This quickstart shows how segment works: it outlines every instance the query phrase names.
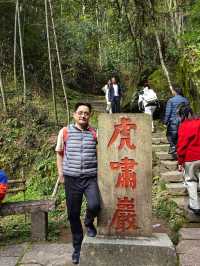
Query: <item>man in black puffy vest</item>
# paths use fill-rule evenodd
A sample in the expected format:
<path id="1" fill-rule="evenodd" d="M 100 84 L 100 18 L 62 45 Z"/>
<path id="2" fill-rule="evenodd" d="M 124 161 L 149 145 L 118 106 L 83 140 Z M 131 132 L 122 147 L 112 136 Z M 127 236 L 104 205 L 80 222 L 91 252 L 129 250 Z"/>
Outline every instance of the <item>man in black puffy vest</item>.
<path id="1" fill-rule="evenodd" d="M 96 148 L 97 142 L 96 131 L 88 125 L 91 114 L 91 105 L 87 103 L 77 103 L 74 112 L 74 119 L 75 123 L 61 129 L 58 136 L 56 149 L 57 155 L 57 165 L 60 182 L 65 184 L 66 199 L 68 216 L 70 223 L 72 235 L 74 251 L 72 255 L 72 261 L 75 265 L 79 263 L 81 245 L 83 238 L 83 230 L 80 217 L 83 195 L 85 195 L 87 202 L 87 209 L 84 223 L 86 227 L 88 236 L 95 237 L 97 232 L 93 224 L 95 216 L 96 217 L 100 209 L 100 195 L 97 180 L 97 152 Z"/>

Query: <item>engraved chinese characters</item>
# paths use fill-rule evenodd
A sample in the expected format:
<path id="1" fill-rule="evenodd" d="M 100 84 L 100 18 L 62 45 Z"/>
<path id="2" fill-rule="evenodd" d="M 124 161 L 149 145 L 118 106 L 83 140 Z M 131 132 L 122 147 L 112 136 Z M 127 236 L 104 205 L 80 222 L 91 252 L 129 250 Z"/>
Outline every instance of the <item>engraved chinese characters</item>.
<path id="1" fill-rule="evenodd" d="M 151 163 L 152 159 L 151 142 L 151 122 L 148 116 L 140 114 L 136 115 L 123 115 L 116 114 L 111 116 L 106 114 L 101 114 L 99 118 L 99 141 L 98 145 L 99 185 L 102 197 L 102 210 L 99 218 L 98 229 L 99 234 L 117 236 L 126 236 L 151 235 Z"/>
<path id="2" fill-rule="evenodd" d="M 121 169 L 121 173 L 119 175 L 117 180 L 116 187 L 123 187 L 127 188 L 130 187 L 133 189 L 137 188 L 136 187 L 136 174 L 134 171 L 134 169 L 137 164 L 134 159 L 128 159 L 128 157 L 126 157 L 119 162 L 110 162 L 111 169 Z"/>
<path id="3" fill-rule="evenodd" d="M 130 230 L 134 230 L 136 227 L 136 218 L 134 200 L 133 198 L 129 199 L 127 196 L 123 198 L 118 198 L 117 208 L 115 212 L 110 226 L 112 226 L 119 232 L 125 232 Z M 136 174 L 137 173 L 133 172 L 134 168 L 137 164 L 134 159 L 130 159 L 126 157 L 119 162 L 110 162 L 111 169 L 121 169 L 121 173 L 119 174 L 117 182 L 116 187 L 130 188 L 135 189 L 136 187 Z M 131 119 L 122 117 L 119 124 L 114 125 L 114 131 L 112 136 L 109 142 L 108 147 L 112 145 L 118 136 L 119 134 L 120 140 L 120 144 L 117 149 L 122 149 L 126 145 L 128 149 L 136 149 L 136 147 L 131 141 L 131 130 L 137 129 L 136 124 L 131 123 Z"/>
<path id="4" fill-rule="evenodd" d="M 128 197 L 123 197 L 125 198 L 118 198 L 117 208 L 114 214 L 111 224 L 116 230 L 118 232 L 124 232 L 128 230 L 134 230 L 136 227 L 136 216 L 135 212 L 134 199 L 130 199 L 129 201 Z"/>
<path id="5" fill-rule="evenodd" d="M 132 124 L 129 118 L 121 118 L 121 123 L 119 124 L 114 125 L 114 131 L 112 136 L 108 144 L 108 147 L 110 147 L 115 141 L 118 136 L 120 136 L 120 144 L 118 147 L 118 149 L 121 149 L 126 145 L 128 148 L 133 149 L 135 148 L 134 144 L 131 144 L 131 140 L 130 131 L 132 129 L 136 129 L 136 126 L 133 122 Z"/>

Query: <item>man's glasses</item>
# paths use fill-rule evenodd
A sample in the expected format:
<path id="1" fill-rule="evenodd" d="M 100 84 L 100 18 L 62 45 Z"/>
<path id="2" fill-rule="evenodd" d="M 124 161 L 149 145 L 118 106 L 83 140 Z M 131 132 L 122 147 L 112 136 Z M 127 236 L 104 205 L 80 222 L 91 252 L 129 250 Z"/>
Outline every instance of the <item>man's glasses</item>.
<path id="1" fill-rule="evenodd" d="M 75 113 L 79 116 L 83 116 L 83 114 L 86 118 L 87 117 L 91 114 L 88 112 L 84 112 L 80 111 Z"/>

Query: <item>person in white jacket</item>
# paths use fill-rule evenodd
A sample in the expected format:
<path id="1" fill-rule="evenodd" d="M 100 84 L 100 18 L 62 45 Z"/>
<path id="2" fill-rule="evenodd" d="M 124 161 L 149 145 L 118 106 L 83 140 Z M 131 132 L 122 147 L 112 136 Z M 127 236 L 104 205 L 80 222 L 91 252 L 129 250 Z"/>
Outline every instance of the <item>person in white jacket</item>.
<path id="1" fill-rule="evenodd" d="M 153 115 L 155 111 L 157 106 L 158 106 L 158 99 L 156 94 L 153 89 L 151 89 L 147 81 L 146 83 L 145 81 L 144 86 L 144 87 L 139 96 L 138 103 L 139 109 L 145 113 L 151 115 L 152 119 L 152 132 L 154 132 L 155 128 L 154 129 Z"/>
<path id="2" fill-rule="evenodd" d="M 109 91 L 111 83 L 111 79 L 110 81 L 109 79 L 107 83 L 102 89 L 105 94 L 106 104 L 107 104 L 106 108 L 106 112 L 111 114 L 112 113 L 111 102 L 109 100 Z"/>

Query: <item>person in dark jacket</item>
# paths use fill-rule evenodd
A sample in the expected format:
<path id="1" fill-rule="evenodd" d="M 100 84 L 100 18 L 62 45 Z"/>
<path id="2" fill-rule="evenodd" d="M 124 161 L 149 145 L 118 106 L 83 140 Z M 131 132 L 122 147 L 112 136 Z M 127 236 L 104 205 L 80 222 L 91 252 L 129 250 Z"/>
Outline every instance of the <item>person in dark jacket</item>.
<path id="1" fill-rule="evenodd" d="M 177 86 L 173 86 L 173 88 L 171 88 L 171 90 L 173 97 L 169 99 L 167 103 L 165 115 L 164 122 L 167 126 L 167 138 L 169 142 L 170 145 L 169 154 L 175 154 L 176 152 L 176 147 L 178 135 L 178 130 L 179 122 L 180 122 L 177 116 L 177 108 L 182 104 L 189 104 L 189 101 L 183 95 L 182 89 L 181 88 Z"/>
<path id="2" fill-rule="evenodd" d="M 200 118 L 193 117 L 193 112 L 190 106 L 182 106 L 179 111 L 179 115 L 181 122 L 178 131 L 177 155 L 178 157 L 179 171 L 182 171 L 184 168 L 184 173 L 185 185 L 188 191 L 189 201 L 188 208 L 193 211 L 196 215 L 200 215 L 200 203 L 198 194 L 198 190 L 200 178 Z"/>
<path id="3" fill-rule="evenodd" d="M 58 136 L 56 149 L 57 155 L 57 165 L 59 178 L 61 183 L 65 183 L 66 200 L 68 216 L 71 228 L 74 251 L 72 255 L 72 262 L 77 265 L 79 262 L 81 246 L 83 238 L 83 230 L 80 218 L 81 207 L 84 194 L 87 202 L 87 208 L 85 220 L 85 224 L 87 231 L 87 235 L 91 237 L 95 237 L 97 232 L 93 224 L 94 218 L 98 215 L 100 208 L 100 194 L 97 182 L 97 153 L 96 146 L 97 144 L 96 131 L 88 125 L 91 114 L 91 105 L 87 103 L 77 103 L 74 112 L 74 117 L 75 123 L 61 129 Z"/>
<path id="4" fill-rule="evenodd" d="M 111 83 L 108 94 L 108 98 L 111 103 L 112 113 L 120 113 L 121 110 L 120 105 L 121 100 L 122 96 L 122 89 L 120 85 L 117 81 L 116 77 L 114 77 L 111 79 Z"/>

